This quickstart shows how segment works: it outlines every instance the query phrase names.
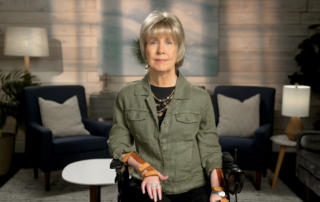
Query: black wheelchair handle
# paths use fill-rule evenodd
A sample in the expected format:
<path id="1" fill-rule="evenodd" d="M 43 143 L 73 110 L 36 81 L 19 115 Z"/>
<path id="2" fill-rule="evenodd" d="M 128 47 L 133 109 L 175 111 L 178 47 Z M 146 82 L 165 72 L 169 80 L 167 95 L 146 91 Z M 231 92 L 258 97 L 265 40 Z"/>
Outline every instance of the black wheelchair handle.
<path id="1" fill-rule="evenodd" d="M 110 165 L 110 169 L 121 169 L 122 165 L 123 167 L 123 162 L 118 159 L 113 159 Z"/>

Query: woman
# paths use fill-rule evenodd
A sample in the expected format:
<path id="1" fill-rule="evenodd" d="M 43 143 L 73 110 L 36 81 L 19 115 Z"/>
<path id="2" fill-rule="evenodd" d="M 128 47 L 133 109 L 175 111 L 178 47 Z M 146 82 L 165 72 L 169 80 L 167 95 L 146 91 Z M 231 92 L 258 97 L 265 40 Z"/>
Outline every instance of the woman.
<path id="1" fill-rule="evenodd" d="M 113 125 L 108 142 L 111 155 L 116 159 L 120 159 L 134 168 L 129 185 L 124 194 L 128 201 L 195 201 L 212 202 L 220 200 L 223 193 L 221 174 L 218 168 L 222 168 L 222 155 L 215 126 L 213 108 L 209 94 L 204 90 L 188 82 L 177 69 L 183 64 L 185 48 L 185 37 L 183 28 L 179 20 L 175 15 L 165 12 L 159 12 L 155 11 L 146 18 L 141 27 L 140 36 L 140 43 L 141 51 L 149 71 L 142 80 L 132 82 L 123 86 L 117 94 L 115 102 Z M 135 141 L 135 149 L 132 147 Z"/>

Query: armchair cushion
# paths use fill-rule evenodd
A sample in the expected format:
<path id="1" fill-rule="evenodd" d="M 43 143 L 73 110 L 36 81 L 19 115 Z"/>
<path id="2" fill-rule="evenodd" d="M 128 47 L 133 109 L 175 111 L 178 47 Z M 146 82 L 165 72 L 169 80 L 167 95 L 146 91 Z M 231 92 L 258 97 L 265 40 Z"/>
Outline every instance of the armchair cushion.
<path id="1" fill-rule="evenodd" d="M 256 131 L 259 127 L 259 116 L 260 94 L 257 94 L 247 99 L 242 102 L 240 100 L 222 95 L 223 94 L 218 94 L 217 96 L 219 108 L 219 122 L 217 128 L 217 133 L 221 136 L 246 137 L 253 137 Z"/>
<path id="2" fill-rule="evenodd" d="M 100 150 L 108 148 L 106 143 L 107 139 L 105 137 L 90 135 L 79 135 L 77 136 L 63 137 L 57 138 L 53 138 L 53 149 L 55 154 L 65 154 L 81 152 L 85 152 L 95 150 Z"/>
<path id="3" fill-rule="evenodd" d="M 73 96 L 62 104 L 49 100 L 45 100 L 39 96 L 39 102 L 42 124 L 43 122 L 43 126 L 51 130 L 54 137 L 59 137 L 79 135 L 87 135 L 91 134 L 85 129 L 81 116 L 77 96 Z"/>
<path id="4" fill-rule="evenodd" d="M 238 154 L 251 155 L 254 153 L 254 139 L 252 138 L 246 138 L 234 137 L 220 136 L 219 139 L 219 143 L 221 146 L 223 152 L 229 152 L 233 154 L 234 152 L 234 148 L 237 148 Z"/>

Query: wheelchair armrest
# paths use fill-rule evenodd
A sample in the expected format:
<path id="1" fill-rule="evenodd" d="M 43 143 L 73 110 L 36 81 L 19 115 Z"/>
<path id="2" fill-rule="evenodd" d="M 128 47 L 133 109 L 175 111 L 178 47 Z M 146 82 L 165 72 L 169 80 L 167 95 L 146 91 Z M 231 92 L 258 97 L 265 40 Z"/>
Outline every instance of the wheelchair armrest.
<path id="1" fill-rule="evenodd" d="M 121 169 L 124 164 L 121 160 L 117 159 L 113 159 L 110 165 L 110 169 Z"/>
<path id="2" fill-rule="evenodd" d="M 234 160 L 232 156 L 229 152 L 223 152 L 223 156 L 222 156 L 224 164 L 225 163 L 234 163 Z"/>

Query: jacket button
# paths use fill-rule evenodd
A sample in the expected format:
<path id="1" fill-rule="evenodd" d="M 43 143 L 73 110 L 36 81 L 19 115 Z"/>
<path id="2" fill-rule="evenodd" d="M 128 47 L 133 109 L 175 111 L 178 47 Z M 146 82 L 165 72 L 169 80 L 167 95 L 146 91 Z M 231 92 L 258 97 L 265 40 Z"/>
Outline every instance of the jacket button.
<path id="1" fill-rule="evenodd" d="M 185 118 L 189 121 L 190 121 L 190 117 L 188 116 Z"/>
<path id="2" fill-rule="evenodd" d="M 166 120 L 165 119 L 164 124 L 168 124 L 168 121 Z"/>
<path id="3" fill-rule="evenodd" d="M 136 119 L 140 117 L 140 114 L 139 113 L 135 115 L 135 117 Z"/>

